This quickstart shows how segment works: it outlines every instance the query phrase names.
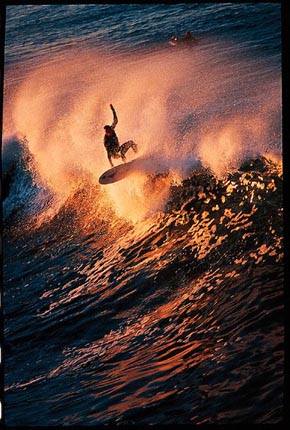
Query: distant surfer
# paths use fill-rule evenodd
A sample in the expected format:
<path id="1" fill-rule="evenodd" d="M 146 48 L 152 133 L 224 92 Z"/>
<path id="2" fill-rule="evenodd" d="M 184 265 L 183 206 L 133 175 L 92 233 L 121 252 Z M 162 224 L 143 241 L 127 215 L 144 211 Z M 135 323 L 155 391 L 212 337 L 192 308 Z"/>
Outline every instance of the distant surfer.
<path id="1" fill-rule="evenodd" d="M 172 35 L 170 39 L 170 44 L 174 46 L 176 45 L 178 41 L 178 37 L 174 35 Z"/>
<path id="2" fill-rule="evenodd" d="M 116 159 L 121 157 L 123 162 L 126 162 L 126 158 L 125 154 L 131 147 L 136 154 L 138 150 L 137 144 L 131 140 L 126 142 L 119 146 L 118 138 L 114 130 L 118 122 L 118 118 L 117 117 L 116 112 L 112 104 L 109 105 L 113 113 L 113 121 L 112 125 L 104 125 L 105 132 L 104 141 L 104 145 L 107 151 L 108 160 L 109 160 L 111 167 L 114 167 L 112 160 L 112 158 Z"/>
<path id="3" fill-rule="evenodd" d="M 175 35 L 171 36 L 170 42 L 169 43 L 174 46 L 179 45 L 185 43 L 191 44 L 193 42 L 197 42 L 197 39 L 193 37 L 190 31 L 186 31 L 186 32 L 184 36 L 185 37 L 179 38 L 176 36 Z"/>
<path id="4" fill-rule="evenodd" d="M 193 38 L 190 31 L 187 31 L 184 37 L 184 40 L 189 40 L 193 39 Z"/>

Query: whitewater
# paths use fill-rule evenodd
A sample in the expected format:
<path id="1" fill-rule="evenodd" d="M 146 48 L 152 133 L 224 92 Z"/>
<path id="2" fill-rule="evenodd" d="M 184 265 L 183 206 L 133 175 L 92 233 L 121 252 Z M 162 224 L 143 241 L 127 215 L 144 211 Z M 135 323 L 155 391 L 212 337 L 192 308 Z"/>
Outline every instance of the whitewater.
<path id="1" fill-rule="evenodd" d="M 205 34 L 199 33 L 195 44 L 173 47 L 165 40 L 146 40 L 132 30 L 119 29 L 118 24 L 123 12 L 117 5 L 64 6 L 7 7 L 2 156 L 4 249 L 3 270 L 4 289 L 5 419 L 8 425 L 183 424 L 219 423 L 278 423 L 282 421 L 284 352 L 283 299 L 283 198 L 281 69 L 278 56 L 261 24 L 261 36 L 252 47 L 243 30 L 239 42 L 228 32 L 217 37 L 209 25 Z M 140 5 L 125 5 L 128 20 L 149 29 L 156 16 L 169 30 L 180 14 L 207 22 L 209 16 L 214 20 L 234 23 L 238 17 L 241 30 L 246 26 L 246 6 L 192 5 L 172 5 L 171 14 L 166 14 L 168 5 L 146 5 L 146 14 Z M 113 123 L 110 102 L 115 106 L 119 120 L 116 130 L 120 143 L 133 139 L 139 146 L 138 157 L 150 160 L 152 174 L 140 171 L 114 184 L 102 186 L 98 181 L 101 174 L 110 167 L 103 143 L 104 125 Z M 19 10 L 39 37 L 38 45 L 21 26 L 27 44 L 22 46 L 12 31 Z M 83 33 L 84 15 L 100 26 L 91 39 Z M 251 11 L 275 15 L 275 5 L 253 6 Z M 112 40 L 102 40 L 110 11 Z M 60 39 L 55 41 L 49 24 L 54 20 Z M 47 13 L 47 35 L 43 40 L 41 25 Z M 129 151 L 128 161 L 137 156 Z M 161 164 L 167 172 L 159 172 Z"/>

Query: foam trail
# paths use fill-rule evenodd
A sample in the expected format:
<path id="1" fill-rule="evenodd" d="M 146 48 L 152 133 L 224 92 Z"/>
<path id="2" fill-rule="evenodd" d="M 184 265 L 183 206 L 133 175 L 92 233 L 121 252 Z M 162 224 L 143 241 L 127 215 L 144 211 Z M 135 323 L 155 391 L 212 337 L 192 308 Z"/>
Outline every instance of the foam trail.
<path id="1" fill-rule="evenodd" d="M 65 199 L 78 187 L 84 176 L 96 183 L 101 173 L 109 167 L 103 144 L 103 125 L 112 122 L 112 114 L 108 104 L 114 103 L 119 120 L 116 130 L 121 144 L 130 138 L 139 144 L 141 157 L 153 157 L 168 164 L 177 176 L 186 176 L 192 164 L 200 158 L 203 165 L 212 169 L 217 175 L 221 175 L 247 155 L 270 151 L 281 152 L 279 121 L 277 115 L 281 109 L 281 79 L 271 73 L 259 74 L 262 66 L 252 60 L 234 60 L 219 53 L 217 43 L 211 51 L 210 42 L 205 50 L 201 47 L 191 50 L 162 50 L 152 53 L 143 52 L 113 57 L 96 50 L 81 52 L 65 52 L 37 63 L 33 71 L 28 74 L 5 103 L 6 117 L 3 130 L 7 133 L 18 131 L 25 135 L 29 143 L 29 149 L 33 155 L 42 181 Z M 149 205 L 142 190 L 147 178 L 140 174 L 137 179 L 125 181 L 108 188 L 106 192 L 121 215 L 128 216 L 132 213 L 132 204 L 138 204 L 142 216 L 161 207 L 166 194 Z M 135 156 L 128 151 L 128 159 Z M 13 72 L 8 70 L 6 80 Z M 219 52 L 226 52 L 223 45 Z"/>

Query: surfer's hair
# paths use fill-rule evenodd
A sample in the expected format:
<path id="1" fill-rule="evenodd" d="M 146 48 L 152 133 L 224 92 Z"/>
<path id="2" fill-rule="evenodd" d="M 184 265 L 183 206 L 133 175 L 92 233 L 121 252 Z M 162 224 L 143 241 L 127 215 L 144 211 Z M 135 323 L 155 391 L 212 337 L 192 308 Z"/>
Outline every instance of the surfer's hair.
<path id="1" fill-rule="evenodd" d="M 109 130 L 113 129 L 112 128 L 110 125 L 106 125 L 105 124 L 104 129 Z"/>

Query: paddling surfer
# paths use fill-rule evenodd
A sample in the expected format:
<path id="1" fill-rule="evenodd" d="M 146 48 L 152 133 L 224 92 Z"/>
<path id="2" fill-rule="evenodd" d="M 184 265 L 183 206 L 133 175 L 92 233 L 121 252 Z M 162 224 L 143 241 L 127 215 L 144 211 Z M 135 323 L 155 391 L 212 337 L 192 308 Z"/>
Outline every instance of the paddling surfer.
<path id="1" fill-rule="evenodd" d="M 118 122 L 118 118 L 117 117 L 116 112 L 112 104 L 109 104 L 113 114 L 113 121 L 112 125 L 104 125 L 105 132 L 104 141 L 104 145 L 107 151 L 108 160 L 109 160 L 111 167 L 114 167 L 112 160 L 112 158 L 116 159 L 121 157 L 123 162 L 126 162 L 126 158 L 125 154 L 131 147 L 135 153 L 138 149 L 136 143 L 131 140 L 126 142 L 119 146 L 118 138 L 114 130 Z"/>

